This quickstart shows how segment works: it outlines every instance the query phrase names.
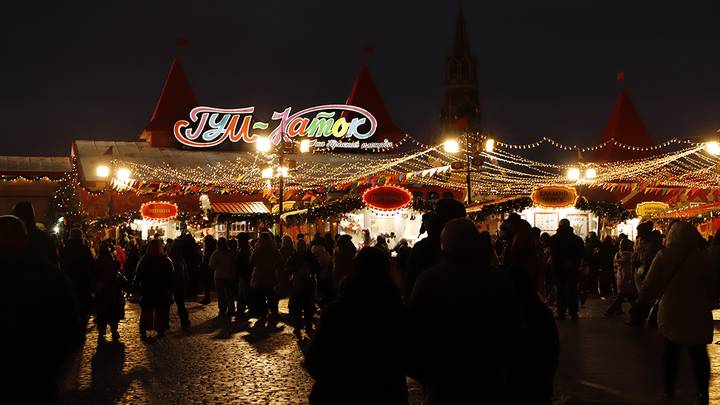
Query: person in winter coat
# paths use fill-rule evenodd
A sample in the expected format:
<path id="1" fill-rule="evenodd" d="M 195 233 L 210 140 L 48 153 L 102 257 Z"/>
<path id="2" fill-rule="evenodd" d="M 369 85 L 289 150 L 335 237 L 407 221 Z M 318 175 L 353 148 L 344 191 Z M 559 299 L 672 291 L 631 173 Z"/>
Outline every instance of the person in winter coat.
<path id="1" fill-rule="evenodd" d="M 250 282 L 252 271 L 250 264 L 251 249 L 249 243 L 249 235 L 243 232 L 237 235 L 238 246 L 237 257 L 238 291 L 236 310 L 236 316 L 238 319 L 244 317 L 246 308 L 251 307 L 252 305 L 252 294 L 250 290 Z M 250 312 L 252 312 L 252 308 L 250 308 Z"/>
<path id="2" fill-rule="evenodd" d="M 607 235 L 599 245 L 597 253 L 598 277 L 600 293 L 603 298 L 611 295 L 616 292 L 614 270 L 614 257 L 617 252 L 617 250 L 611 236 Z"/>
<path id="3" fill-rule="evenodd" d="M 271 234 L 267 232 L 261 233 L 256 246 L 250 258 L 250 265 L 253 269 L 250 283 L 255 297 L 257 301 L 258 322 L 262 325 L 266 322 L 267 312 L 269 309 L 273 317 L 272 322 L 276 320 L 278 313 L 278 299 L 275 290 L 277 283 L 277 273 L 281 270 L 283 265 L 281 256 L 278 250 L 275 246 Z"/>
<path id="4" fill-rule="evenodd" d="M 512 403 L 523 404 L 552 405 L 554 378 L 559 362 L 560 345 L 558 333 L 552 312 L 544 303 L 544 278 L 538 279 L 537 274 L 542 274 L 543 258 L 539 242 L 539 234 L 526 231 L 531 226 L 525 220 L 522 225 L 512 241 L 508 259 L 508 271 L 515 288 L 524 320 L 524 340 L 533 342 L 533 346 L 523 345 L 519 346 L 517 359 L 519 363 L 511 371 L 512 379 L 524 389 L 512 392 Z M 535 254 L 528 254 L 534 250 Z"/>
<path id="5" fill-rule="evenodd" d="M 335 298 L 336 292 L 334 285 L 332 270 L 332 258 L 326 249 L 324 239 L 321 238 L 319 242 L 313 244 L 310 250 L 314 256 L 319 266 L 317 277 L 317 290 L 320 300 L 319 304 L 322 309 L 327 304 Z"/>
<path id="6" fill-rule="evenodd" d="M 170 306 L 172 302 L 172 293 L 174 282 L 174 271 L 172 261 L 163 254 L 162 241 L 155 239 L 149 242 L 146 253 L 141 259 L 136 272 L 135 282 L 142 295 L 140 303 L 141 308 L 140 325 L 139 324 L 141 338 L 146 339 L 148 330 L 157 330 L 157 337 L 163 337 L 168 321 Z"/>
<path id="7" fill-rule="evenodd" d="M 713 333 L 713 324 L 712 309 L 718 298 L 718 280 L 701 236 L 694 226 L 686 222 L 677 221 L 673 224 L 668 232 L 666 248 L 656 255 L 640 290 L 638 303 L 651 303 L 659 298 L 658 323 L 659 332 L 665 337 L 664 370 L 664 387 L 666 396 L 670 398 L 674 397 L 678 366 L 679 354 L 682 347 L 687 348 L 693 366 L 698 395 L 697 404 L 703 405 L 709 403 L 710 364 L 706 345 L 712 341 Z"/>
<path id="8" fill-rule="evenodd" d="M 212 235 L 205 235 L 203 242 L 203 253 L 200 270 L 200 278 L 202 289 L 204 293 L 204 297 L 199 303 L 206 305 L 210 303 L 212 286 L 214 277 L 213 278 L 212 270 L 209 264 L 210 259 L 216 248 L 217 242 Z"/>
<path id="9" fill-rule="evenodd" d="M 98 332 L 98 339 L 100 342 L 104 341 L 108 324 L 110 327 L 113 340 L 118 340 L 120 336 L 118 330 L 118 326 L 119 320 L 124 319 L 124 306 L 123 283 L 119 269 L 119 263 L 114 259 L 111 244 L 107 241 L 103 241 L 100 246 L 98 253 L 94 276 L 95 282 L 95 299 L 96 321 Z"/>
<path id="10" fill-rule="evenodd" d="M 652 221 L 647 221 L 637 225 L 637 236 L 634 247 L 632 258 L 634 268 L 636 289 L 640 290 L 643 282 L 647 274 L 656 254 L 662 249 L 662 239 L 660 233 L 652 228 L 654 225 Z"/>
<path id="11" fill-rule="evenodd" d="M 38 251 L 32 249 L 28 232 L 20 219 L 10 215 L 1 215 L 0 220 L 0 267 L 3 273 L 3 285 L 7 287 L 3 295 L 3 304 L 0 308 L 0 317 L 3 321 L 3 341 L 0 347 L 0 372 L 3 376 L 2 395 L 6 403 L 49 404 L 60 403 L 59 393 L 65 366 L 78 356 L 85 334 L 81 327 L 81 322 L 71 284 L 67 276 L 49 263 Z"/>
<path id="12" fill-rule="evenodd" d="M 308 348 L 305 357 L 305 367 L 315 380 L 310 397 L 310 404 L 408 404 L 408 398 L 405 371 L 407 359 L 407 318 L 400 293 L 390 276 L 389 256 L 374 247 L 363 247 L 353 261 L 353 271 L 344 281 L 337 300 L 329 304 L 322 314 L 318 329 Z"/>
<path id="13" fill-rule="evenodd" d="M 138 243 L 136 239 L 133 238 L 128 241 L 126 252 L 127 259 L 125 265 L 125 274 L 126 278 L 131 285 L 134 281 L 135 272 L 140 259 L 140 252 L 138 247 Z M 127 293 L 131 298 L 134 292 L 133 293 L 132 289 Z"/>
<path id="14" fill-rule="evenodd" d="M 188 312 L 185 306 L 185 293 L 189 280 L 189 274 L 183 253 L 185 240 L 180 238 L 175 240 L 171 246 L 168 246 L 168 256 L 172 262 L 174 271 L 173 290 L 173 296 L 176 306 L 182 330 L 186 329 L 191 325 Z"/>
<path id="15" fill-rule="evenodd" d="M 622 313 L 622 305 L 625 300 L 629 301 L 632 305 L 637 297 L 637 292 L 634 281 L 633 272 L 632 255 L 633 247 L 632 242 L 627 239 L 623 239 L 620 244 L 620 249 L 616 254 L 614 260 L 614 268 L 617 294 L 615 300 L 606 311 L 604 316 L 609 318 Z"/>
<path id="16" fill-rule="evenodd" d="M 436 266 L 440 263 L 442 256 L 440 241 L 442 231 L 447 222 L 455 218 L 461 218 L 466 216 L 465 208 L 462 203 L 453 199 L 444 198 L 437 201 L 433 215 L 423 215 L 423 229 L 427 231 L 428 237 L 421 240 L 414 244 L 408 260 L 407 272 L 407 276 L 404 282 L 404 289 L 403 294 L 406 299 L 410 297 L 415 283 L 418 277 L 425 271 Z"/>
<path id="17" fill-rule="evenodd" d="M 12 213 L 22 221 L 26 228 L 29 240 L 29 249 L 49 263 L 52 266 L 58 267 L 59 261 L 57 247 L 51 237 L 44 231 L 38 228 L 35 219 L 35 212 L 32 203 L 28 201 L 19 201 L 13 208 Z"/>
<path id="18" fill-rule="evenodd" d="M 481 392 L 485 404 L 507 403 L 507 395 L 512 392 L 512 376 L 522 352 L 518 350 L 524 337 L 522 331 L 524 322 L 518 297 L 508 272 L 492 271 L 482 265 L 489 260 L 477 254 L 481 242 L 479 232 L 473 223 L 464 219 L 456 219 L 449 222 L 442 233 L 442 262 L 421 275 L 416 283 L 408 303 L 411 318 L 409 367 L 408 375 L 422 384 L 425 392 L 425 404 L 463 404 L 476 393 Z M 441 320 L 443 327 L 437 327 L 436 320 Z"/>
<path id="19" fill-rule="evenodd" d="M 308 251 L 306 244 L 304 240 L 298 240 L 295 253 L 290 257 L 287 263 L 287 270 L 289 274 L 292 290 L 288 304 L 290 315 L 294 329 L 294 333 L 299 339 L 303 325 L 309 335 L 312 331 L 312 322 L 315 309 L 315 304 L 314 300 L 315 296 L 316 278 L 320 267 L 314 255 Z"/>
<path id="20" fill-rule="evenodd" d="M 554 278 L 557 288 L 557 319 L 564 319 L 567 311 L 573 320 L 578 318 L 578 276 L 584 252 L 584 244 L 582 238 L 574 234 L 573 230 L 568 219 L 561 219 L 559 227 L 555 235 L 550 238 L 550 251 Z"/>
<path id="21" fill-rule="evenodd" d="M 82 334 L 84 335 L 86 330 L 90 311 L 90 305 L 94 288 L 93 274 L 95 269 L 95 261 L 91 251 L 84 239 L 82 231 L 74 227 L 70 232 L 70 238 L 67 243 L 61 254 L 60 261 L 60 269 L 67 275 L 70 280 L 72 287 L 78 306 L 78 311 L 80 315 L 82 323 Z"/>
<path id="22" fill-rule="evenodd" d="M 284 235 L 281 241 L 281 245 L 279 251 L 285 265 L 295 252 L 295 248 L 293 245 L 293 241 L 291 235 Z M 291 286 L 288 271 L 280 271 L 278 274 L 278 285 L 277 290 L 279 297 L 287 297 L 291 292 Z"/>
<path id="23" fill-rule="evenodd" d="M 352 237 L 347 234 L 339 236 L 333 255 L 333 282 L 336 290 L 338 290 L 345 277 L 351 273 L 352 269 L 352 262 L 357 250 L 352 241 Z"/>
<path id="24" fill-rule="evenodd" d="M 219 311 L 218 317 L 225 318 L 229 318 L 235 315 L 234 300 L 237 283 L 237 254 L 229 249 L 227 239 L 223 237 L 218 239 L 217 248 L 213 253 L 208 264 L 214 273 L 214 281 L 217 294 Z"/>

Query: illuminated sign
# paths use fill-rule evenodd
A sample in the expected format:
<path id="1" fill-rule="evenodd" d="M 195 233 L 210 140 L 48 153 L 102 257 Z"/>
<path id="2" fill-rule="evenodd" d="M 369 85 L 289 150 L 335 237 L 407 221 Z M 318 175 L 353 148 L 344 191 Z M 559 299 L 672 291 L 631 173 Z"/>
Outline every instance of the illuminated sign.
<path id="1" fill-rule="evenodd" d="M 537 188 L 532 192 L 531 197 L 534 204 L 544 207 L 553 208 L 562 208 L 572 206 L 575 204 L 578 194 L 574 188 L 562 186 L 546 186 Z"/>
<path id="2" fill-rule="evenodd" d="M 408 206 L 412 203 L 413 197 L 410 191 L 402 187 L 393 185 L 374 186 L 364 192 L 362 198 L 364 204 L 370 208 L 381 211 L 391 211 L 400 209 Z"/>
<path id="3" fill-rule="evenodd" d="M 143 219 L 154 220 L 167 220 L 174 219 L 178 214 L 178 206 L 174 203 L 162 201 L 151 201 L 141 205 L 140 213 Z"/>
<path id="4" fill-rule="evenodd" d="M 637 204 L 635 211 L 638 216 L 643 217 L 651 216 L 660 212 L 665 211 L 669 209 L 669 205 L 665 203 L 661 202 L 652 201 L 648 201 Z"/>
<path id="5" fill-rule="evenodd" d="M 378 123 L 375 117 L 365 109 L 356 106 L 341 104 L 331 104 L 307 108 L 291 115 L 290 106 L 282 112 L 273 112 L 272 121 L 279 121 L 267 137 L 277 146 L 281 141 L 293 142 L 293 138 L 300 137 L 309 139 L 314 146 L 327 148 L 366 149 L 391 148 L 393 144 L 387 140 L 376 142 L 365 142 L 376 133 Z M 218 145 L 225 141 L 236 142 L 255 143 L 260 136 L 254 130 L 266 131 L 271 126 L 269 122 L 253 121 L 254 107 L 230 109 L 199 106 L 192 109 L 189 115 L 189 120 L 180 120 L 175 123 L 173 130 L 175 138 L 184 145 L 196 148 L 206 148 Z"/>

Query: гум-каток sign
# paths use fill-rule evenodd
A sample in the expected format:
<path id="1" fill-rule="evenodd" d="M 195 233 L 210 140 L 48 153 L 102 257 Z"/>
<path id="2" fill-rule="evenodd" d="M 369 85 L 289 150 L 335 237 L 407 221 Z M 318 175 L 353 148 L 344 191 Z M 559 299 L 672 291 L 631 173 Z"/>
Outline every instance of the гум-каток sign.
<path id="1" fill-rule="evenodd" d="M 356 106 L 341 104 L 331 104 L 307 108 L 291 115 L 291 107 L 286 108 L 283 112 L 273 112 L 272 121 L 279 121 L 276 127 L 267 135 L 273 144 L 278 145 L 283 139 L 290 142 L 297 137 L 308 138 L 315 146 L 331 148 L 362 149 L 387 148 L 392 147 L 392 142 L 383 140 L 365 143 L 376 132 L 378 123 L 375 117 L 365 109 Z M 253 123 L 254 106 L 234 109 L 227 109 L 199 106 L 192 109 L 189 115 L 189 120 L 180 120 L 175 123 L 173 130 L 175 138 L 184 145 L 196 148 L 206 148 L 218 145 L 225 141 L 236 142 L 255 143 L 259 137 L 264 136 L 253 132 L 255 130 L 265 131 L 270 127 L 270 123 L 258 121 Z"/>

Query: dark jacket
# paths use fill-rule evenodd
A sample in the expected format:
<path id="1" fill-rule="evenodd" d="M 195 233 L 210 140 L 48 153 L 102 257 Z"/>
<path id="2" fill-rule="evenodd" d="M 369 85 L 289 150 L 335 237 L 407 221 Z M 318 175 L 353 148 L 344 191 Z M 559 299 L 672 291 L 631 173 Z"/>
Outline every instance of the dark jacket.
<path id="1" fill-rule="evenodd" d="M 124 309 L 123 280 L 119 272 L 119 262 L 108 256 L 98 258 L 95 268 L 95 309 L 97 316 L 105 318 L 109 320 L 117 320 L 124 319 Z"/>
<path id="2" fill-rule="evenodd" d="M 63 364 L 80 346 L 85 334 L 69 280 L 63 273 L 48 265 L 45 258 L 29 257 L 16 261 L 11 261 L 4 257 L 0 257 L 0 265 L 7 286 L 14 286 L 5 290 L 4 303 L 0 309 L 0 316 L 3 320 L 3 342 L 0 351 L 0 356 L 3 360 L 0 367 L 3 377 L 3 397 L 8 398 L 22 398 L 25 403 L 52 403 L 55 399 L 58 377 Z"/>
<path id="3" fill-rule="evenodd" d="M 417 242 L 413 247 L 407 262 L 407 274 L 405 279 L 404 292 L 406 299 L 411 295 L 415 282 L 423 272 L 439 264 L 442 256 L 439 234 L 436 238 L 432 235 Z"/>
<path id="4" fill-rule="evenodd" d="M 95 264 L 90 248 L 84 244 L 83 240 L 79 239 L 70 239 L 62 252 L 60 259 L 60 267 L 63 272 L 69 279 L 78 302 L 79 309 L 84 312 L 88 309 L 92 293 L 94 289 L 93 278 L 93 272 Z"/>
<path id="5" fill-rule="evenodd" d="M 308 371 L 316 380 L 309 399 L 311 404 L 407 404 L 408 399 L 405 375 L 406 350 L 406 316 L 399 292 L 391 280 L 372 286 L 357 280 L 351 274 L 344 283 L 338 300 L 328 305 L 322 314 L 318 330 L 306 353 L 305 364 Z"/>
<path id="6" fill-rule="evenodd" d="M 517 348 L 528 343 L 522 342 L 524 322 L 519 301 L 511 281 L 505 272 L 495 272 L 447 261 L 422 274 L 415 284 L 409 304 L 412 325 L 410 342 L 412 363 L 409 375 L 423 384 L 426 395 L 426 404 L 453 404 L 467 403 L 467 398 L 474 398 L 481 392 L 484 403 L 493 404 L 506 403 L 509 394 L 514 388 L 512 374 L 521 354 Z"/>
<path id="7" fill-rule="evenodd" d="M 288 260 L 286 267 L 290 277 L 290 281 L 293 292 L 308 291 L 314 291 L 316 280 L 320 267 L 315 257 L 311 252 L 306 250 L 305 252 L 296 252 L 292 254 Z"/>
<path id="8" fill-rule="evenodd" d="M 550 238 L 550 244 L 551 259 L 555 276 L 562 277 L 578 273 L 584 254 L 584 242 L 579 236 L 575 235 L 572 227 L 560 227 L 555 235 Z"/>
<path id="9" fill-rule="evenodd" d="M 135 282 L 143 295 L 140 304 L 142 308 L 156 308 L 170 305 L 172 301 L 172 293 L 174 277 L 174 273 L 172 261 L 167 256 L 155 256 L 146 254 L 141 260 L 138 266 L 135 278 Z"/>

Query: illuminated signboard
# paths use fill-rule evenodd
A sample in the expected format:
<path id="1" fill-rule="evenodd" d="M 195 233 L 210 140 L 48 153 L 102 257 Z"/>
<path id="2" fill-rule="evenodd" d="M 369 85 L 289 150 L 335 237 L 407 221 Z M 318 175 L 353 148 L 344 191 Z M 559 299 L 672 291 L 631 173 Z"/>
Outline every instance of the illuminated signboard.
<path id="1" fill-rule="evenodd" d="M 310 139 L 312 146 L 331 149 L 383 149 L 392 147 L 393 143 L 386 140 L 378 142 L 369 139 L 376 133 L 378 123 L 375 117 L 365 109 L 356 106 L 341 104 L 331 104 L 307 108 L 291 115 L 290 106 L 282 112 L 274 112 L 271 119 L 278 122 L 267 136 L 277 146 L 283 139 L 288 142 L 292 142 L 294 138 Z M 225 141 L 236 142 L 255 143 L 260 136 L 266 136 L 253 132 L 256 130 L 267 131 L 271 124 L 267 122 L 257 121 L 253 122 L 254 107 L 229 109 L 199 106 L 192 109 L 189 115 L 189 120 L 180 120 L 175 123 L 173 130 L 175 138 L 184 145 L 196 148 L 206 148 L 218 145 Z"/>
<path id="2" fill-rule="evenodd" d="M 362 199 L 364 204 L 370 208 L 381 211 L 394 211 L 408 206 L 412 203 L 413 197 L 410 191 L 402 187 L 393 185 L 383 185 L 370 188 L 363 193 Z"/>
<path id="3" fill-rule="evenodd" d="M 635 211 L 637 215 L 641 217 L 645 217 L 650 216 L 669 209 L 669 205 L 665 203 L 661 202 L 651 201 L 647 201 L 649 202 L 644 202 L 637 204 Z"/>
<path id="4" fill-rule="evenodd" d="M 534 204 L 544 207 L 553 208 L 562 208 L 572 206 L 575 204 L 578 194 L 574 188 L 562 186 L 546 186 L 537 188 L 532 192 L 531 197 Z"/>
<path id="5" fill-rule="evenodd" d="M 143 219 L 154 220 L 169 220 L 175 218 L 178 214 L 178 206 L 174 203 L 162 201 L 151 201 L 141 205 L 140 213 Z"/>

